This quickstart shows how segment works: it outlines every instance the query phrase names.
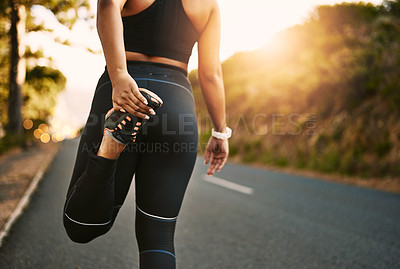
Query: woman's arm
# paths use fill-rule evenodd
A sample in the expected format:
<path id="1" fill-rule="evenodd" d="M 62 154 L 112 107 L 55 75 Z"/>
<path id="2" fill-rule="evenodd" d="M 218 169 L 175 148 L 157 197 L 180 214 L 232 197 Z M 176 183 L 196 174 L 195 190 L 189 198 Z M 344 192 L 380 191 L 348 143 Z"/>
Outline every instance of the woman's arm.
<path id="1" fill-rule="evenodd" d="M 123 28 L 121 16 L 121 12 L 126 0 L 98 0 L 97 15 L 97 29 L 102 45 L 108 71 L 112 85 L 113 91 L 112 96 L 114 109 L 118 110 L 122 109 L 132 114 L 142 118 L 148 118 L 147 113 L 155 114 L 150 107 L 146 106 L 147 102 L 145 98 L 139 92 L 137 84 L 129 74 L 127 70 L 126 60 L 123 36 Z"/>
<path id="2" fill-rule="evenodd" d="M 198 40 L 198 58 L 199 56 L 198 67 L 199 81 L 204 99 L 214 127 L 219 132 L 226 132 L 225 99 L 222 71 L 219 57 L 220 39 L 220 15 L 218 6 L 216 1 L 214 0 L 210 14 L 207 23 Z M 205 165 L 211 160 L 207 173 L 208 175 L 212 175 L 215 171 L 219 171 L 223 167 L 227 160 L 229 150 L 227 139 L 217 139 L 211 136 L 206 149 L 205 156 Z"/>
<path id="3" fill-rule="evenodd" d="M 220 15 L 216 2 L 209 16 L 207 23 L 198 40 L 198 70 L 199 80 L 203 96 L 209 113 L 216 131 L 224 132 L 226 127 L 225 116 L 225 102 L 224 89 L 221 66 L 219 57 L 220 39 Z"/>

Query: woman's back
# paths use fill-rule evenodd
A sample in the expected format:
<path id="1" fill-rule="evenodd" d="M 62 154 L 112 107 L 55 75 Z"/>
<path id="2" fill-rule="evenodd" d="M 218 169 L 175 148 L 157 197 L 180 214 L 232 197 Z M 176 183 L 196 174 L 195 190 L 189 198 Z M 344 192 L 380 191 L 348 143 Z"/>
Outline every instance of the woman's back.
<path id="1" fill-rule="evenodd" d="M 193 24 L 197 32 L 201 32 L 204 28 L 206 24 L 212 8 L 214 1 L 206 0 L 127 0 L 122 10 L 121 15 L 124 17 L 132 15 L 137 14 L 145 10 L 158 1 L 176 1 L 181 2 L 181 4 L 188 17 Z"/>
<path id="2" fill-rule="evenodd" d="M 175 65 L 187 70 L 187 65 L 194 43 L 198 41 L 200 35 L 206 26 L 208 19 L 213 8 L 214 0 L 128 0 L 123 7 L 121 14 L 123 18 L 125 47 L 127 59 L 132 60 L 151 61 L 162 62 Z"/>
<path id="3" fill-rule="evenodd" d="M 199 36 L 197 31 L 191 21 L 186 14 L 182 4 L 181 0 L 155 0 L 150 6 L 136 14 L 122 17 L 124 29 L 124 42 L 126 51 L 139 52 L 144 54 L 170 58 L 181 62 L 188 63 L 193 47 Z"/>

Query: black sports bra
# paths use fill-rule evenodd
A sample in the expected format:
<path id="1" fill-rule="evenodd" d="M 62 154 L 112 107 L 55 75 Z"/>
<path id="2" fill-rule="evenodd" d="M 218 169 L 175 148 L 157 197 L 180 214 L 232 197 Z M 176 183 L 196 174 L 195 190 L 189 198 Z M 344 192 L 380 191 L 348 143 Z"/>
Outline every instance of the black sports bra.
<path id="1" fill-rule="evenodd" d="M 186 13 L 182 5 L 181 0 L 155 0 L 148 8 L 134 15 L 122 17 L 124 29 L 124 36 L 125 50 L 127 51 L 143 53 L 147 55 L 164 57 L 187 63 L 188 63 L 194 44 L 198 39 L 199 35 Z"/>

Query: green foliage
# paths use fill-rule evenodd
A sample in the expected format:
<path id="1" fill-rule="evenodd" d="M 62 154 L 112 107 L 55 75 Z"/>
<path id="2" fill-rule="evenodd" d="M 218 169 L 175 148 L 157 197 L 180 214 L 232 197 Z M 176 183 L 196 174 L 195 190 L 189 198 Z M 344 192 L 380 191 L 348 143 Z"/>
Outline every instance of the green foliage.
<path id="1" fill-rule="evenodd" d="M 360 29 L 362 27 L 374 20 L 379 14 L 379 8 L 371 4 L 365 4 L 361 3 L 357 4 L 349 3 L 343 3 L 332 6 L 323 5 L 316 8 L 316 11 L 313 19 L 320 24 L 326 33 L 344 34 L 344 35 L 357 33 Z"/>
<path id="2" fill-rule="evenodd" d="M 29 118 L 39 122 L 45 122 L 46 118 L 52 114 L 55 105 L 57 94 L 65 87 L 66 79 L 60 71 L 51 68 L 39 66 L 28 66 L 26 72 L 26 82 L 23 86 L 23 101 L 22 113 L 24 118 Z M 9 42 L 10 14 L 9 1 L 4 0 L 0 0 L 0 126 L 5 126 L 8 121 L 7 117 L 8 99 L 9 91 L 10 53 Z M 51 10 L 57 17 L 59 21 L 70 27 L 74 24 L 78 17 L 78 13 L 79 9 L 89 9 L 89 0 L 68 0 L 62 1 L 48 0 L 44 1 L 34 0 L 20 0 L 12 2 L 25 6 L 27 13 L 26 32 L 47 30 L 41 25 L 35 25 L 30 14 L 30 8 L 34 5 L 41 5 Z M 11 146 L 21 144 L 19 140 L 15 140 L 8 134 L 0 140 L 0 153 Z M 24 56 L 27 58 L 43 58 L 43 53 L 40 51 L 33 53 L 28 46 Z M 26 135 L 21 138 L 26 141 Z"/>
<path id="3" fill-rule="evenodd" d="M 231 147 L 236 158 L 246 162 L 256 162 L 318 170 L 322 172 L 364 176 L 400 176 L 400 170 L 398 164 L 400 153 L 400 19 L 400 0 L 395 1 L 386 1 L 380 6 L 362 3 L 344 3 L 332 6 L 318 6 L 307 22 L 290 28 L 278 34 L 271 44 L 257 51 L 237 53 L 223 63 L 223 72 L 229 125 L 234 128 L 234 136 L 231 140 Z M 198 114 L 205 115 L 205 106 L 200 97 L 200 88 L 195 70 L 188 76 L 194 89 Z M 311 128 L 309 114 L 315 114 L 314 129 Z M 269 132 L 262 134 L 256 132 L 264 128 Z M 206 129 L 203 121 L 201 130 Z M 299 129 L 297 134 L 289 134 Z M 279 125 L 273 133 L 274 126 Z M 300 116 L 291 118 L 295 114 Z"/>
<path id="4" fill-rule="evenodd" d="M 65 86 L 66 82 L 66 79 L 60 71 L 47 67 L 35 66 L 37 67 L 28 67 L 26 75 L 26 82 L 23 88 L 23 97 L 24 105 L 22 109 L 24 118 L 39 119 L 44 121 L 47 116 L 49 116 L 54 108 L 57 95 Z M 0 17 L 0 121 L 4 127 L 8 120 L 7 117 L 8 97 L 9 91 L 8 87 L 9 79 L 9 42 L 7 25 L 8 23 L 8 18 L 4 17 Z M 43 53 L 39 51 L 33 54 L 28 47 L 25 56 L 27 58 L 38 58 L 43 57 Z"/>
<path id="5" fill-rule="evenodd" d="M 89 0 L 66 0 L 62 1 L 54 0 L 48 0 L 46 1 L 41 1 L 40 4 L 41 5 L 52 11 L 60 22 L 70 28 L 72 28 L 73 24 L 77 21 L 78 17 L 78 10 L 81 8 L 85 9 L 89 9 Z"/>
<path id="6" fill-rule="evenodd" d="M 58 93 L 65 88 L 66 79 L 60 71 L 47 67 L 41 66 L 37 66 L 32 69 L 27 70 L 26 78 L 26 82 L 23 89 L 24 97 L 23 95 L 24 101 L 23 114 L 24 118 L 35 119 L 44 119 L 53 114 L 53 110 L 55 106 Z"/>
<path id="7" fill-rule="evenodd" d="M 398 18 L 399 16 L 400 18 L 400 1 L 398 0 L 385 0 L 382 5 L 381 8 L 383 11 L 384 12 L 386 12 L 391 15 Z"/>

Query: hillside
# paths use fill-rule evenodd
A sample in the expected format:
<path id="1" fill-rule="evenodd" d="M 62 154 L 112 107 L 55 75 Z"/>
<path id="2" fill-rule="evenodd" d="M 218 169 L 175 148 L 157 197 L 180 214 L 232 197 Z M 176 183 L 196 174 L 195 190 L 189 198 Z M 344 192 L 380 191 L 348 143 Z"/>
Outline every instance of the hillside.
<path id="1" fill-rule="evenodd" d="M 396 1 L 386 1 L 380 6 L 362 3 L 354 4 L 344 3 L 333 6 L 319 6 L 305 23 L 290 28 L 278 34 L 270 44 L 256 51 L 237 53 L 223 63 L 223 73 L 226 93 L 228 124 L 235 132 L 231 142 L 231 156 L 241 161 L 285 166 L 366 177 L 400 177 L 400 0 Z M 204 106 L 197 77 L 197 71 L 192 71 L 189 76 L 196 96 L 197 113 L 201 132 L 200 150 L 204 148 L 204 144 L 212 127 Z"/>

